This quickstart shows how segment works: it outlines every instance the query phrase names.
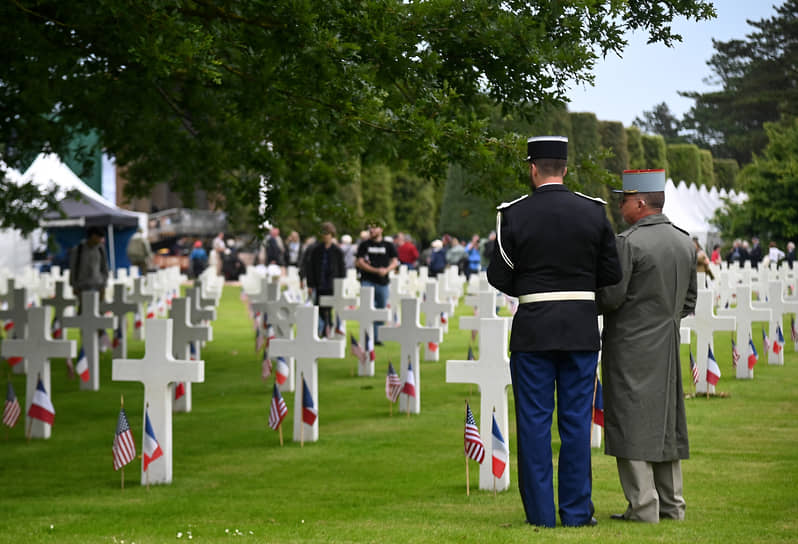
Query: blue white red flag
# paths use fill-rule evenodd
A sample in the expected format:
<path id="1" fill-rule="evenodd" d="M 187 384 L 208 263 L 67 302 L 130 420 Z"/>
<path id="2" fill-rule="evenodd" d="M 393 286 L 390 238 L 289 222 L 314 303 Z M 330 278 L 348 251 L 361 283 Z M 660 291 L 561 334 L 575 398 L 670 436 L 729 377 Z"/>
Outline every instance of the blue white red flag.
<path id="1" fill-rule="evenodd" d="M 785 342 L 783 334 L 780 325 L 777 325 L 776 336 L 773 342 L 773 353 L 778 354 L 783 351 L 784 343 Z"/>
<path id="2" fill-rule="evenodd" d="M 76 367 L 76 371 L 80 378 L 84 382 L 88 382 L 90 377 L 88 361 L 83 346 L 81 346 L 78 356 L 78 359 Z"/>
<path id="3" fill-rule="evenodd" d="M 721 372 L 719 367 L 715 359 L 712 351 L 709 345 L 708 350 L 707 369 L 706 380 L 708 384 L 715 385 L 717 384 L 721 376 Z"/>
<path id="4" fill-rule="evenodd" d="M 278 385 L 283 385 L 287 380 L 289 376 L 290 369 L 285 358 L 278 355 L 276 364 L 275 379 Z"/>
<path id="5" fill-rule="evenodd" d="M 748 367 L 749 370 L 754 368 L 754 367 L 758 361 L 758 354 L 751 338 L 749 338 L 749 345 L 747 361 Z"/>
<path id="6" fill-rule="evenodd" d="M 7 332 L 14 328 L 14 321 L 12 320 L 8 320 L 4 322 L 4 330 Z"/>
<path id="7" fill-rule="evenodd" d="M 448 317 L 447 312 L 443 311 L 445 312 L 441 312 L 440 317 L 440 321 L 441 325 L 445 325 L 448 324 Z"/>
<path id="8" fill-rule="evenodd" d="M 184 382 L 177 382 L 175 385 L 175 401 L 178 400 L 184 396 L 185 396 L 186 392 L 185 386 Z"/>
<path id="9" fill-rule="evenodd" d="M 269 419 L 269 427 L 276 431 L 287 414 L 287 406 L 280 392 L 277 384 L 275 382 L 273 390 L 273 395 L 270 406 Z"/>
<path id="10" fill-rule="evenodd" d="M 188 343 L 189 347 L 189 359 L 192 360 L 196 360 L 197 358 L 197 351 L 194 340 Z"/>
<path id="11" fill-rule="evenodd" d="M 54 317 L 51 326 L 51 334 L 54 339 L 58 339 L 62 338 L 63 333 L 63 329 L 61 325 L 60 320 L 56 317 Z"/>
<path id="12" fill-rule="evenodd" d="M 137 310 L 134 315 L 134 325 L 135 329 L 139 329 L 141 328 L 143 323 L 142 320 L 141 313 Z"/>
<path id="13" fill-rule="evenodd" d="M 2 419 L 3 424 L 10 428 L 14 427 L 21 413 L 21 408 L 11 382 L 9 380 L 7 390 L 7 396 L 5 401 Z"/>
<path id="14" fill-rule="evenodd" d="M 112 347 L 115 348 L 119 347 L 120 343 L 121 343 L 122 335 L 123 334 L 121 326 L 120 326 L 115 329 L 114 330 L 114 334 L 112 342 Z"/>
<path id="15" fill-rule="evenodd" d="M 593 410 L 593 423 L 594 423 L 602 427 L 604 426 L 603 391 L 602 384 L 597 377 L 596 383 L 596 387 L 594 403 Z"/>
<path id="16" fill-rule="evenodd" d="M 699 380 L 699 371 L 691 351 L 690 349 L 689 354 L 690 368 L 694 384 L 697 384 Z"/>
<path id="17" fill-rule="evenodd" d="M 365 349 L 367 357 L 366 361 L 371 361 L 371 362 L 375 361 L 375 347 L 373 339 L 370 336 L 366 330 L 365 337 L 365 344 L 366 348 Z"/>
<path id="18" fill-rule="evenodd" d="M 484 460 L 485 454 L 485 449 L 476 422 L 470 408 L 467 402 L 466 407 L 466 416 L 464 436 L 464 447 L 465 455 L 481 464 Z"/>
<path id="19" fill-rule="evenodd" d="M 407 374 L 401 392 L 411 397 L 415 398 L 416 396 L 415 382 L 414 375 L 411 363 L 408 364 Z"/>
<path id="20" fill-rule="evenodd" d="M 163 452 L 157 440 L 151 424 L 147 409 L 145 409 L 145 431 L 143 449 L 143 470 L 146 472 L 150 463 L 163 456 Z"/>
<path id="21" fill-rule="evenodd" d="M 346 332 L 344 328 L 343 322 L 337 314 L 336 316 L 335 333 L 336 335 L 345 336 Z"/>
<path id="22" fill-rule="evenodd" d="M 302 409 L 303 411 L 302 416 L 304 424 L 312 425 L 315 423 L 318 414 L 310 391 L 303 376 L 303 386 Z"/>
<path id="23" fill-rule="evenodd" d="M 51 425 L 54 423 L 55 412 L 54 407 L 48 394 L 44 387 L 42 380 L 39 377 L 33 397 L 31 405 L 28 411 L 28 416 L 35 419 L 42 421 Z"/>
<path id="24" fill-rule="evenodd" d="M 430 352 L 435 352 L 437 351 L 439 346 L 438 343 L 430 341 L 427 346 Z"/>
<path id="25" fill-rule="evenodd" d="M 492 471 L 494 476 L 499 478 L 503 475 L 509 459 L 509 451 L 506 443 L 503 438 L 496 420 L 494 412 L 493 416 L 492 429 Z"/>

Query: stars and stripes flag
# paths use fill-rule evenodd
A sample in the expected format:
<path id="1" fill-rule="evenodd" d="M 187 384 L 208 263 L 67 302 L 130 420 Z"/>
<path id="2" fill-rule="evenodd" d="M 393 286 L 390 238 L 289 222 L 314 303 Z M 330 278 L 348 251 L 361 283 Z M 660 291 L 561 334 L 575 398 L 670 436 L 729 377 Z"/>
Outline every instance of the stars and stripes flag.
<path id="1" fill-rule="evenodd" d="M 791 338 L 793 342 L 798 342 L 798 330 L 796 329 L 795 320 L 794 316 L 791 316 Z"/>
<path id="2" fill-rule="evenodd" d="M 317 411 L 310 391 L 303 376 L 302 418 L 304 423 L 308 425 L 313 425 L 317 418 Z"/>
<path id="3" fill-rule="evenodd" d="M 364 351 L 359 344 L 357 340 L 354 335 L 350 334 L 350 351 L 358 360 L 362 360 L 364 356 Z"/>
<path id="4" fill-rule="evenodd" d="M 256 320 L 255 333 L 255 353 L 263 349 L 265 345 L 267 340 L 264 332 Z"/>
<path id="5" fill-rule="evenodd" d="M 141 328 L 143 323 L 141 313 L 137 310 L 134 315 L 134 327 L 135 329 L 139 329 Z"/>
<path id="6" fill-rule="evenodd" d="M 31 405 L 28 411 L 28 416 L 34 419 L 37 419 L 51 425 L 54 423 L 55 411 L 54 407 L 40 377 L 37 384 L 33 397 Z"/>
<path id="7" fill-rule="evenodd" d="M 391 403 L 395 403 L 401 391 L 402 387 L 401 381 L 399 376 L 396 372 L 390 361 L 389 361 L 386 378 L 385 387 L 385 393 L 387 398 Z"/>
<path id="8" fill-rule="evenodd" d="M 55 316 L 52 321 L 51 328 L 51 334 L 53 339 L 61 339 L 63 334 L 63 329 L 60 320 Z"/>
<path id="9" fill-rule="evenodd" d="M 271 360 L 269 356 L 268 350 L 264 350 L 262 358 L 262 379 L 265 380 L 271 375 L 273 368 Z"/>
<path id="10" fill-rule="evenodd" d="M 749 346 L 748 351 L 747 362 L 749 370 L 754 368 L 758 361 L 758 354 L 751 338 L 749 338 Z"/>
<path id="11" fill-rule="evenodd" d="M 163 452 L 157 440 L 148 415 L 148 409 L 145 409 L 145 431 L 143 447 L 143 470 L 146 472 L 150 463 L 163 456 Z"/>
<path id="12" fill-rule="evenodd" d="M 124 408 L 121 408 L 119 415 L 112 449 L 113 455 L 113 464 L 114 470 L 118 470 L 129 463 L 135 458 L 136 450 L 134 440 Z"/>
<path id="13" fill-rule="evenodd" d="M 708 347 L 707 372 L 706 377 L 707 384 L 716 385 L 721 377 L 721 371 L 715 359 L 710 345 Z"/>
<path id="14" fill-rule="evenodd" d="M 492 473 L 497 478 L 501 478 L 505 471 L 509 457 L 509 451 L 506 443 L 504 440 L 496 420 L 494 412 L 493 416 L 492 427 Z"/>
<path id="15" fill-rule="evenodd" d="M 741 357 L 739 351 L 735 342 L 733 338 L 731 341 L 732 345 L 732 351 L 733 367 L 736 368 L 737 364 Z"/>
<path id="16" fill-rule="evenodd" d="M 271 400 L 269 416 L 269 425 L 272 430 L 277 430 L 285 417 L 287 413 L 287 406 L 279 390 L 277 383 L 275 383 L 273 389 L 273 395 Z"/>
<path id="17" fill-rule="evenodd" d="M 602 427 L 604 426 L 603 392 L 602 384 L 598 378 L 596 380 L 596 388 L 593 409 L 593 415 L 592 422 Z"/>
<path id="18" fill-rule="evenodd" d="M 366 330 L 365 335 L 365 349 L 366 357 L 364 362 L 368 361 L 372 362 L 375 361 L 375 345 L 373 340 Z"/>
<path id="19" fill-rule="evenodd" d="M 402 386 L 401 392 L 411 397 L 415 398 L 416 396 L 415 382 L 414 375 L 411 363 L 409 361 L 408 366 L 407 373 L 404 384 Z"/>
<path id="20" fill-rule="evenodd" d="M 14 427 L 21 413 L 21 408 L 15 393 L 11 382 L 9 380 L 7 388 L 7 396 L 5 401 L 2 419 L 3 424 L 10 428 Z"/>
<path id="21" fill-rule="evenodd" d="M 770 347 L 770 341 L 768 336 L 764 328 L 765 327 L 762 327 L 763 347 L 763 352 L 766 353 L 769 351 Z"/>
<path id="22" fill-rule="evenodd" d="M 286 360 L 283 356 L 278 356 L 276 363 L 275 375 L 275 379 L 278 385 L 283 385 L 287 380 L 289 376 L 290 371 L 289 366 Z"/>
<path id="23" fill-rule="evenodd" d="M 79 351 L 78 358 L 76 367 L 76 371 L 80 378 L 84 382 L 88 382 L 90 377 L 88 361 L 86 356 L 85 351 L 82 345 Z"/>
<path id="24" fill-rule="evenodd" d="M 689 354 L 690 367 L 694 385 L 697 384 L 699 380 L 699 373 L 697 365 L 692 354 L 692 352 L 690 349 Z"/>
<path id="25" fill-rule="evenodd" d="M 484 444 L 481 439 L 478 427 L 471 411 L 470 406 L 466 402 L 466 415 L 464 437 L 464 447 L 465 455 L 481 464 L 484 460 L 485 454 Z"/>
<path id="26" fill-rule="evenodd" d="M 783 349 L 785 340 L 781 329 L 780 325 L 777 325 L 776 336 L 773 342 L 773 352 L 778 355 Z"/>

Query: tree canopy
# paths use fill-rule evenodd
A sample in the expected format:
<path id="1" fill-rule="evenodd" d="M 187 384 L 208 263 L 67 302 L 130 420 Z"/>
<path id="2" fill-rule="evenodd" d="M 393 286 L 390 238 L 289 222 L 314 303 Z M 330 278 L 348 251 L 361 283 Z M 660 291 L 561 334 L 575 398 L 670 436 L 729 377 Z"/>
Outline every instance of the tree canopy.
<path id="1" fill-rule="evenodd" d="M 647 31 L 651 42 L 670 44 L 681 39 L 671 28 L 673 18 L 708 19 L 715 15 L 709 0 L 616 2 L 607 0 L 461 1 L 331 0 L 327 2 L 163 0 L 17 0 L 0 4 L 0 29 L 5 40 L 0 51 L 0 149 L 7 165 L 19 168 L 40 150 L 64 152 L 74 132 L 96 131 L 102 146 L 127 172 L 129 197 L 147 195 L 156 183 L 165 182 L 188 199 L 196 188 L 217 196 L 223 206 L 244 204 L 247 212 L 256 215 L 264 186 L 268 192 L 261 218 L 298 205 L 311 207 L 333 194 L 337 185 L 352 182 L 352 163 L 410 160 L 413 173 L 429 180 L 443 179 L 451 162 L 461 164 L 473 173 L 468 189 L 496 195 L 506 189 L 508 169 L 522 169 L 523 148 L 517 135 L 489 133 L 484 107 L 493 103 L 531 118 L 563 103 L 569 84 L 592 82 L 591 68 L 600 56 L 623 51 L 626 30 Z"/>
<path id="2" fill-rule="evenodd" d="M 783 115 L 798 116 L 798 72 L 795 67 L 798 60 L 798 0 L 787 0 L 776 9 L 776 15 L 768 19 L 746 22 L 755 29 L 743 39 L 735 39 L 724 42 L 712 40 L 716 52 L 707 63 L 713 74 L 706 80 L 721 85 L 721 90 L 703 93 L 685 92 L 680 94 L 695 100 L 695 104 L 685 117 L 682 127 L 691 132 L 691 141 L 711 150 L 716 157 L 735 158 L 741 165 L 750 162 L 753 153 L 761 152 L 768 142 L 763 124 L 778 121 Z"/>

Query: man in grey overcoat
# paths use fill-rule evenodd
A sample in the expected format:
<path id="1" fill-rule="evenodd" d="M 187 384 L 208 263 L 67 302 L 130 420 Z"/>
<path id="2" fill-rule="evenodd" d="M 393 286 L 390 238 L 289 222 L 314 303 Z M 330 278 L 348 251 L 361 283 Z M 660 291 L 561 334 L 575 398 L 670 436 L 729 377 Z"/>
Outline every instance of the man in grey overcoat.
<path id="1" fill-rule="evenodd" d="M 617 236 L 616 244 L 622 269 L 622 279 L 618 284 L 601 289 L 597 295 L 599 309 L 604 315 L 602 366 L 605 419 L 605 453 L 616 457 L 619 476 L 628 504 L 627 511 L 612 518 L 656 523 L 661 518 L 683 520 L 685 511 L 680 460 L 689 458 L 689 450 L 680 364 L 680 320 L 694 311 L 697 292 L 696 271 L 696 250 L 688 234 L 677 227 L 663 214 L 665 170 L 624 171 L 621 209 L 624 219 L 632 227 Z"/>

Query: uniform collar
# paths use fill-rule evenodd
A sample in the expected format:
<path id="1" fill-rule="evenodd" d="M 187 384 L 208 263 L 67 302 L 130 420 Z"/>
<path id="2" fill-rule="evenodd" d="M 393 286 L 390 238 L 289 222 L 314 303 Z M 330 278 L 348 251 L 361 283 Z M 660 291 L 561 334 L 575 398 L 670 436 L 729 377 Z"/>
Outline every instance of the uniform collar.
<path id="1" fill-rule="evenodd" d="M 660 224 L 671 224 L 670 220 L 664 214 L 660 213 L 647 216 L 639 220 L 634 226 L 637 227 Z"/>
<path id="2" fill-rule="evenodd" d="M 536 193 L 542 191 L 546 192 L 549 191 L 568 191 L 568 188 L 564 184 L 558 183 L 548 183 L 543 185 L 536 188 L 534 192 Z"/>

